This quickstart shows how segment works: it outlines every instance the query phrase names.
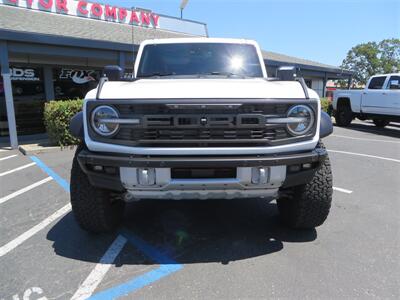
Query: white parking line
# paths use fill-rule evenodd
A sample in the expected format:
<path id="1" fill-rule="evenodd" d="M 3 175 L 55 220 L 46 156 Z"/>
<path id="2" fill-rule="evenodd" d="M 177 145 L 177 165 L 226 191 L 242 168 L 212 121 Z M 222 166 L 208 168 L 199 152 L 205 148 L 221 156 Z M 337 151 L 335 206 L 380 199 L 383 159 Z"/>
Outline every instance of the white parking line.
<path id="1" fill-rule="evenodd" d="M 353 191 L 337 187 L 333 187 L 333 190 L 341 192 L 348 194 L 354 193 L 353 192 Z"/>
<path id="2" fill-rule="evenodd" d="M 391 158 L 384 157 L 371 155 L 359 153 L 349 152 L 345 151 L 333 150 L 328 149 L 328 152 L 337 153 L 352 155 L 357 156 L 373 158 L 384 160 L 391 161 L 395 162 L 400 163 L 400 160 Z"/>
<path id="3" fill-rule="evenodd" d="M 0 198 L 0 204 L 2 204 L 7 201 L 30 190 L 39 186 L 52 180 L 54 179 L 52 177 L 48 177 L 44 179 L 30 185 L 17 191 L 10 194 L 4 197 Z"/>
<path id="4" fill-rule="evenodd" d="M 1 247 L 0 248 L 0 257 L 4 256 L 6 254 L 18 246 L 31 237 L 44 228 L 57 219 L 71 210 L 71 204 L 68 204 L 63 207 L 39 223 L 13 240 Z"/>
<path id="5" fill-rule="evenodd" d="M 0 158 L 0 161 L 6 160 L 17 156 L 19 155 L 15 154 L 13 155 L 12 155 Z"/>
<path id="6" fill-rule="evenodd" d="M 34 162 L 32 163 L 30 163 L 19 167 L 2 173 L 0 173 L 0 177 L 16 172 L 24 169 L 34 165 L 37 163 Z"/>
<path id="7" fill-rule="evenodd" d="M 393 141 L 378 139 L 360 138 L 345 136 L 333 134 L 332 137 L 344 138 L 354 140 L 370 141 L 375 142 L 380 142 L 393 143 L 400 144 L 400 142 L 398 141 Z"/>
<path id="8" fill-rule="evenodd" d="M 93 293 L 108 271 L 112 265 L 115 259 L 119 254 L 125 245 L 127 240 L 124 236 L 119 235 L 114 241 L 108 249 L 95 267 L 78 289 L 72 297 L 71 300 L 81 300 L 89 298 Z"/>

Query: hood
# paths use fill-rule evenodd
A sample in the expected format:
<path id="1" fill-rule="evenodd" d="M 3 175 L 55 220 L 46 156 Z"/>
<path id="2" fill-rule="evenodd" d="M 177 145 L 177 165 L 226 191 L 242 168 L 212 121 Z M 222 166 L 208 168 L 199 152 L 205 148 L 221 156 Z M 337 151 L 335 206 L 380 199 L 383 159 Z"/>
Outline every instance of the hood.
<path id="1" fill-rule="evenodd" d="M 295 81 L 267 81 L 261 78 L 249 79 L 235 79 L 231 78 L 227 79 L 197 79 L 142 79 L 132 82 L 107 82 L 104 84 L 99 99 L 191 99 L 195 98 L 200 99 L 215 98 L 224 99 L 239 99 L 246 98 L 250 99 L 265 98 L 305 98 L 304 92 L 300 83 Z"/>

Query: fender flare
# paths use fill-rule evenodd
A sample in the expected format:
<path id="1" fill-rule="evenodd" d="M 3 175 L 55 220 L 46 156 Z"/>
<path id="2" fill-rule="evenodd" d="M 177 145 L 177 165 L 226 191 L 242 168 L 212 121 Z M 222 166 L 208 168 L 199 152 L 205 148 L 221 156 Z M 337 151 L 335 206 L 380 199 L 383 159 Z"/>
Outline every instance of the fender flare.
<path id="1" fill-rule="evenodd" d="M 323 138 L 332 134 L 333 130 L 333 126 L 331 118 L 326 112 L 322 111 L 321 112 L 320 117 L 321 115 L 320 126 L 320 138 Z"/>
<path id="2" fill-rule="evenodd" d="M 76 138 L 83 140 L 84 138 L 83 119 L 83 112 L 80 112 L 75 115 L 75 116 L 71 118 L 70 123 L 69 130 L 72 136 L 73 136 Z"/>

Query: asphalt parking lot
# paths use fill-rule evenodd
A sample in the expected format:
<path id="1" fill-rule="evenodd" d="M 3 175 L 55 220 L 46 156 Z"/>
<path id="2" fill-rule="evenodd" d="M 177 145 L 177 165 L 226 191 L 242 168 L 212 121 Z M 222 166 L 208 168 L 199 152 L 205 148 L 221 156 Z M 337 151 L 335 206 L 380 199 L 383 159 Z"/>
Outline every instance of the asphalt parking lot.
<path id="1" fill-rule="evenodd" d="M 109 299 L 121 297 L 127 299 L 181 299 L 340 298 L 387 298 L 400 299 L 400 124 L 393 124 L 384 129 L 378 129 L 368 122 L 357 122 L 347 129 L 335 127 L 334 134 L 323 141 L 329 150 L 333 169 L 335 190 L 331 213 L 325 225 L 310 231 L 292 231 L 280 225 L 275 202 L 266 205 L 263 209 L 251 201 L 145 202 L 130 204 L 125 215 L 124 225 L 113 235 L 90 235 L 81 230 L 75 222 L 69 206 L 69 175 L 73 151 L 61 151 L 28 157 L 16 151 L 0 151 L 0 299 Z"/>

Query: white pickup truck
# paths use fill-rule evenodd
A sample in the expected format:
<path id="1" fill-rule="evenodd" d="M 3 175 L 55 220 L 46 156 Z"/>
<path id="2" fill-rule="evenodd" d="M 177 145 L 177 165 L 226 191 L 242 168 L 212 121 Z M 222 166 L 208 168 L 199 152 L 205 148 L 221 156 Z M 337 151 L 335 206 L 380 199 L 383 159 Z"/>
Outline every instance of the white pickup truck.
<path id="1" fill-rule="evenodd" d="M 361 120 L 372 119 L 375 125 L 383 128 L 391 122 L 400 122 L 400 73 L 387 74 L 372 76 L 363 90 L 338 90 L 334 92 L 333 103 L 332 103 L 337 126 L 348 126 L 355 117 Z"/>

